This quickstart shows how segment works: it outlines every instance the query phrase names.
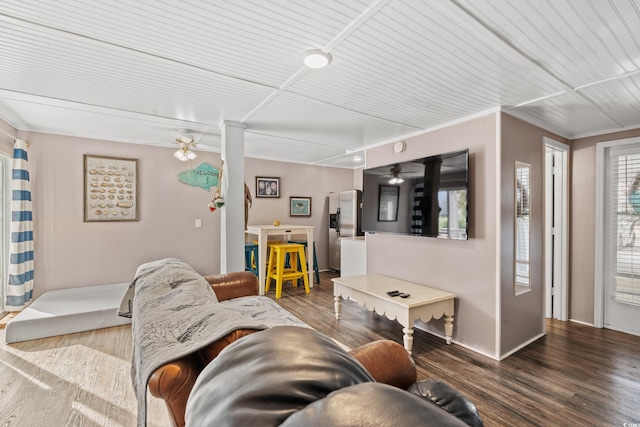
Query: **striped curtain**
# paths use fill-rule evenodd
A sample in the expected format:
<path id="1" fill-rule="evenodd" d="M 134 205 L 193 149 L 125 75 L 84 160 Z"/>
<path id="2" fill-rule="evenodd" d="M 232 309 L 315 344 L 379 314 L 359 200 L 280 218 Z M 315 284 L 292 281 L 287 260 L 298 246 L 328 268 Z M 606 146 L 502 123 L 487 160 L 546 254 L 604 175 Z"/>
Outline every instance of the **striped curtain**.
<path id="1" fill-rule="evenodd" d="M 11 187 L 12 198 L 11 205 L 11 231 L 9 276 L 7 290 L 7 299 L 5 309 L 9 311 L 19 311 L 25 308 L 32 299 L 32 295 L 34 271 L 32 207 L 28 163 L 27 146 L 26 142 L 20 139 L 16 139 L 14 144 Z"/>

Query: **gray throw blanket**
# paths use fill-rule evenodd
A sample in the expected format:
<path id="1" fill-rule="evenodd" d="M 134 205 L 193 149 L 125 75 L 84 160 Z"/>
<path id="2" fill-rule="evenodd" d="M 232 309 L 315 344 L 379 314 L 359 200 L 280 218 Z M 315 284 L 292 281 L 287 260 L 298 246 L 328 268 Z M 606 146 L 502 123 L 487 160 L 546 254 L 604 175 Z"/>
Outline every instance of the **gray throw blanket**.
<path id="1" fill-rule="evenodd" d="M 176 259 L 168 258 L 141 265 L 122 301 L 118 315 L 132 318 L 133 351 L 131 372 L 133 385 L 138 401 L 138 427 L 146 426 L 146 399 L 148 379 L 155 369 L 167 363 L 194 352 L 239 328 L 264 329 L 276 326 L 308 326 L 267 297 L 244 297 L 218 303 L 214 292 L 206 280 L 188 265 Z"/>

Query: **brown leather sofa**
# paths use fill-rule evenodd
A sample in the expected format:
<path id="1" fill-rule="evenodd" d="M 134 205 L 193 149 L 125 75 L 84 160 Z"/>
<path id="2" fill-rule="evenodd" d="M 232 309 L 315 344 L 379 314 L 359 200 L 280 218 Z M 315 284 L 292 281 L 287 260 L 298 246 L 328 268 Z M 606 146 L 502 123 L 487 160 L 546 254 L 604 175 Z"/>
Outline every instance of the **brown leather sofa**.
<path id="1" fill-rule="evenodd" d="M 483 427 L 483 422 L 473 404 L 454 388 L 438 380 L 422 380 L 405 389 L 378 382 L 358 360 L 330 338 L 316 330 L 298 326 L 275 326 L 258 333 L 249 335 L 232 343 L 202 370 L 191 391 L 185 413 L 186 425 L 194 427 L 232 427 L 243 426 L 278 427 L 401 427 L 407 426 L 442 427 Z M 387 361 L 396 369 L 394 362 L 406 360 L 406 352 L 403 348 L 404 354 L 398 354 L 399 358 Z"/>
<path id="2" fill-rule="evenodd" d="M 252 329 L 237 330 L 196 352 L 164 365 L 155 370 L 148 381 L 149 390 L 152 395 L 165 401 L 174 425 L 180 427 L 185 425 L 185 412 L 188 398 L 198 377 L 204 368 L 227 346 L 240 338 L 259 331 Z M 401 344 L 386 340 L 379 340 L 354 349 L 349 352 L 369 373 L 377 382 L 393 386 L 405 390 L 414 384 L 417 379 L 416 369 L 413 361 Z M 221 275 L 204 277 L 211 285 L 219 301 L 258 294 L 257 277 L 251 272 L 237 272 Z"/>

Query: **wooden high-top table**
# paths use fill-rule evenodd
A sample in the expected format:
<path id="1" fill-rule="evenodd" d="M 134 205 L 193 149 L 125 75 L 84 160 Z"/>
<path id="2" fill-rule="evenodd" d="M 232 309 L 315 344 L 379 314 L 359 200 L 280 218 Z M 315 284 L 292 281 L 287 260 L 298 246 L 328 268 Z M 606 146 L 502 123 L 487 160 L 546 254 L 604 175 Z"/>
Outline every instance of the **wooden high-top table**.
<path id="1" fill-rule="evenodd" d="M 449 345 L 452 339 L 454 315 L 454 304 L 455 294 L 389 277 L 377 274 L 369 274 L 346 277 L 333 278 L 334 286 L 335 315 L 337 320 L 340 320 L 341 299 L 353 299 L 360 305 L 379 314 L 385 314 L 389 319 L 396 320 L 403 326 L 403 340 L 405 349 L 411 354 L 413 343 L 413 327 L 415 319 L 427 322 L 433 318 L 438 319 L 444 316 L 446 341 Z M 410 294 L 409 298 L 393 297 L 389 296 L 386 292 L 394 290 Z"/>

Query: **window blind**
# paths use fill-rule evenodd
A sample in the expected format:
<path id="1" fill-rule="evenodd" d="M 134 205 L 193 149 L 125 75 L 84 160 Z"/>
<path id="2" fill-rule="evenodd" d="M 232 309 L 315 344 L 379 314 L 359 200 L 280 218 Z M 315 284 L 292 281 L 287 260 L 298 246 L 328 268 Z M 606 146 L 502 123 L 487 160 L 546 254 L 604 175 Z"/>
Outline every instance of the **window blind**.
<path id="1" fill-rule="evenodd" d="M 606 256 L 610 260 L 605 270 L 608 276 L 606 282 L 611 288 L 610 296 L 617 302 L 640 305 L 640 158 L 640 154 L 631 153 L 628 148 L 611 149 L 608 159 L 608 171 L 606 194 L 606 225 L 609 243 L 608 247 L 610 252 Z"/>
<path id="2" fill-rule="evenodd" d="M 516 205 L 515 256 L 516 260 L 515 265 L 515 278 L 516 284 L 529 286 L 530 282 L 529 270 L 530 270 L 529 248 L 530 212 L 529 200 L 530 194 L 530 169 L 524 168 L 516 168 Z"/>

